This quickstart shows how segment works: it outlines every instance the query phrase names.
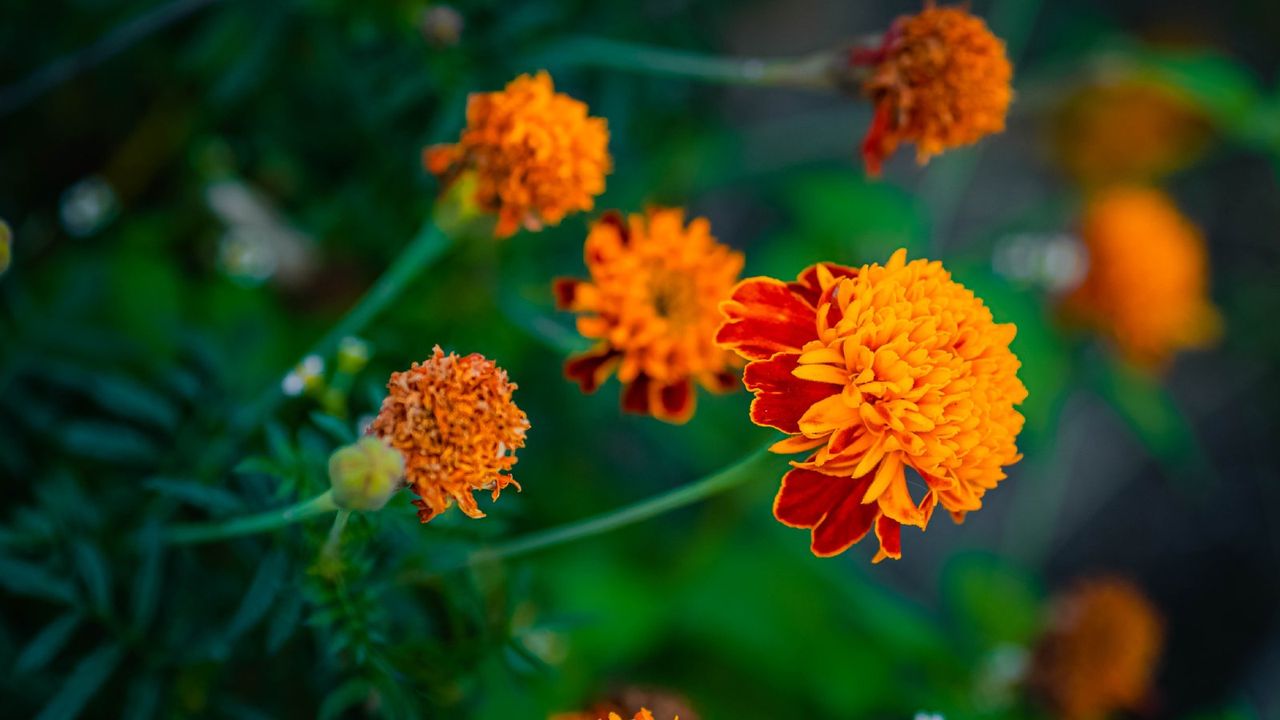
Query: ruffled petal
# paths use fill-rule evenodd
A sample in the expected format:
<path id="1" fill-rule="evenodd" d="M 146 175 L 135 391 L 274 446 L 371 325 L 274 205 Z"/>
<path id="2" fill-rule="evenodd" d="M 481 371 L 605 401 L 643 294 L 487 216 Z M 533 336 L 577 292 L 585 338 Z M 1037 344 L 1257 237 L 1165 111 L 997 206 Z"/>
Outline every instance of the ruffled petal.
<path id="1" fill-rule="evenodd" d="M 764 360 L 779 352 L 797 352 L 809 341 L 816 338 L 816 317 L 814 308 L 788 289 L 786 284 L 771 278 L 752 278 L 739 283 L 729 300 L 721 304 L 721 311 L 726 319 L 716 334 L 717 343 L 749 359 Z"/>

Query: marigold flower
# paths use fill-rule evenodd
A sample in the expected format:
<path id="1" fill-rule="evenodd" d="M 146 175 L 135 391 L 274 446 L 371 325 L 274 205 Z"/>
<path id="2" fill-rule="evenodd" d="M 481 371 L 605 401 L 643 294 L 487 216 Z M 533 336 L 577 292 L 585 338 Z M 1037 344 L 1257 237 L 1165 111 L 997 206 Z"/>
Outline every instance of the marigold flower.
<path id="1" fill-rule="evenodd" d="M 855 50 L 851 58 L 852 64 L 871 68 L 862 90 L 874 104 L 874 117 L 861 149 L 868 174 L 879 175 L 883 162 L 903 141 L 916 143 L 918 160 L 922 165 L 932 156 L 951 148 L 971 144 L 988 134 L 1004 131 L 1006 112 L 1012 98 L 1012 69 L 1002 41 L 990 32 L 983 20 L 958 7 L 937 7 L 930 3 L 917 15 L 898 17 L 884 36 L 881 46 L 874 50 Z"/>
<path id="2" fill-rule="evenodd" d="M 1050 622 L 1035 650 L 1030 679 L 1032 688 L 1066 720 L 1098 720 L 1120 710 L 1135 710 L 1148 698 L 1163 643 L 1162 623 L 1155 609 L 1139 590 L 1127 581 L 1116 579 L 1096 579 L 1084 583 L 1056 601 Z"/>
<path id="3" fill-rule="evenodd" d="M 736 387 L 736 376 L 729 371 L 739 364 L 733 354 L 717 346 L 713 338 L 720 321 L 718 304 L 729 296 L 743 266 L 743 256 L 714 240 L 707 219 L 697 218 L 685 225 L 683 210 L 651 208 L 644 215 L 634 214 L 627 219 L 610 212 L 594 223 L 584 246 L 585 260 L 591 280 L 558 279 L 553 286 L 558 307 L 580 313 L 576 326 L 584 337 L 600 340 L 594 349 L 569 359 L 565 367 L 566 376 L 578 382 L 584 392 L 592 393 L 615 371 L 624 388 L 621 401 L 624 411 L 650 415 L 669 422 L 682 423 L 691 417 L 695 408 L 694 380 L 713 392 L 726 392 Z"/>
<path id="4" fill-rule="evenodd" d="M 662 689 L 634 686 L 626 686 L 613 691 L 605 698 L 595 703 L 586 711 L 553 715 L 550 720 L 600 720 L 605 717 L 626 717 L 634 713 L 639 717 L 646 717 L 641 713 L 650 713 L 649 717 L 674 717 L 678 720 L 683 717 L 687 720 L 699 720 L 699 715 L 690 708 L 689 701 L 682 696 Z M 655 708 L 651 712 L 648 708 Z"/>
<path id="5" fill-rule="evenodd" d="M 463 172 L 473 171 L 477 179 L 474 200 L 483 211 L 497 213 L 496 237 L 509 237 L 522 226 L 534 230 L 559 223 L 568 213 L 592 209 L 595 196 L 604 191 L 605 177 L 612 169 L 606 120 L 589 116 L 587 105 L 564 94 L 555 92 L 551 77 L 543 70 L 533 76 L 521 75 L 509 83 L 503 91 L 471 95 L 467 109 L 467 124 L 458 143 L 431 146 L 424 151 L 424 165 L 448 186 Z"/>
<path id="6" fill-rule="evenodd" d="M 1131 78 L 1087 86 L 1070 96 L 1058 112 L 1053 125 L 1054 152 L 1058 162 L 1076 181 L 1088 186 L 1155 180 L 1183 168 L 1197 156 L 1208 140 L 1211 127 L 1209 118 L 1192 100 L 1174 88 L 1160 83 Z"/>
<path id="7" fill-rule="evenodd" d="M 381 438 L 404 456 L 406 482 L 421 499 L 415 500 L 422 522 L 427 522 L 454 503 L 471 518 L 484 517 L 473 496 L 474 491 L 491 490 L 494 501 L 505 487 L 518 484 L 507 473 L 516 462 L 515 451 L 524 446 L 529 423 L 525 413 L 514 404 L 511 393 L 518 387 L 508 380 L 507 372 L 477 353 L 461 357 L 435 347 L 432 356 L 423 363 L 414 363 L 408 371 L 392 373 L 381 409 L 368 431 Z"/>
<path id="8" fill-rule="evenodd" d="M 1171 200 L 1158 190 L 1138 187 L 1114 187 L 1092 198 L 1085 209 L 1081 232 L 1089 256 L 1087 272 L 1081 284 L 1065 299 L 1066 312 L 1084 319 L 1111 339 L 1129 361 L 1148 370 L 1158 370 L 1178 350 L 1207 346 L 1220 335 L 1220 317 L 1207 297 L 1208 278 L 1207 253 L 1203 238 L 1195 226 L 1179 212 Z"/>
<path id="9" fill-rule="evenodd" d="M 960 523 L 967 512 L 981 508 L 983 495 L 1005 477 L 1004 467 L 1020 460 L 1015 443 L 1024 419 L 1014 408 L 1028 393 L 1016 375 L 1020 363 L 1008 347 L 1017 329 L 1011 324 L 995 324 L 989 309 L 936 262 L 906 259 L 906 250 L 898 250 L 885 266 L 874 264 L 853 268 L 826 263 L 809 267 L 791 284 L 764 277 L 744 280 L 721 308 L 726 318 L 716 340 L 751 361 L 744 370 L 744 384 L 755 394 L 750 419 L 790 435 L 771 448 L 778 453 L 812 453 L 786 474 L 774 503 L 774 517 L 787 526 L 811 529 L 811 550 L 820 557 L 842 553 L 874 528 L 881 547 L 874 561 L 901 557 L 900 526 L 926 527 L 938 502 Z M 908 486 L 907 468 L 921 477 L 924 495 L 917 501 Z"/>

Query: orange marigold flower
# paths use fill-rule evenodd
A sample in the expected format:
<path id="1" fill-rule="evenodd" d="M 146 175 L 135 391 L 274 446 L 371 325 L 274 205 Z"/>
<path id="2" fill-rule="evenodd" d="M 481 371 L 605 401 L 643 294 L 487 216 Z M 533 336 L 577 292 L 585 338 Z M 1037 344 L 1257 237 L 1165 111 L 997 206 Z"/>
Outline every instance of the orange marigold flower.
<path id="1" fill-rule="evenodd" d="M 1004 467 L 1021 459 L 1015 443 L 1024 419 L 1014 408 L 1028 393 L 1016 375 L 1020 364 L 1008 347 L 1017 329 L 1011 324 L 995 324 L 989 309 L 936 262 L 906 259 L 906 250 L 898 250 L 886 265 L 870 264 L 856 269 L 828 263 L 809 267 L 792 283 L 756 277 L 743 281 L 722 308 L 727 319 L 716 339 L 749 360 L 743 380 L 756 397 L 751 406 L 751 420 L 790 435 L 772 447 L 780 453 L 813 452 L 785 475 L 774 505 L 775 518 L 788 526 L 812 529 L 811 549 L 819 557 L 842 553 L 874 528 L 881 547 L 874 561 L 901 556 L 900 533 L 902 524 L 925 528 L 939 502 L 959 523 L 967 512 L 981 508 L 983 495 L 1005 477 Z M 922 478 L 923 496 L 917 502 L 908 487 L 907 468 Z"/>
<path id="2" fill-rule="evenodd" d="M 503 91 L 471 95 L 467 109 L 467 124 L 458 143 L 431 146 L 424 151 L 424 165 L 448 185 L 463 171 L 474 171 L 477 181 L 474 200 L 484 211 L 497 213 L 496 237 L 509 237 L 522 226 L 534 230 L 559 223 L 568 213 L 592 209 L 595 196 L 604 191 L 605 177 L 612 169 L 606 120 L 589 116 L 586 104 L 554 90 L 551 77 L 543 70 L 533 76 L 521 75 L 509 83 Z"/>
<path id="3" fill-rule="evenodd" d="M 1049 626 L 1036 647 L 1030 678 L 1032 688 L 1066 720 L 1100 720 L 1119 710 L 1136 710 L 1149 697 L 1154 672 L 1163 646 L 1162 623 L 1155 609 L 1139 590 L 1127 581 L 1116 579 L 1096 579 L 1082 584 L 1055 602 Z"/>
<path id="4" fill-rule="evenodd" d="M 922 165 L 932 156 L 951 148 L 974 143 L 984 136 L 1004 130 L 1006 112 L 1012 98 L 1012 69 L 1002 41 L 990 32 L 983 20 L 958 7 L 936 7 L 931 3 L 917 15 L 898 17 L 884 36 L 881 46 L 874 50 L 854 50 L 850 61 L 856 66 L 870 66 L 870 74 L 862 88 L 874 105 L 874 117 L 861 149 L 867 170 L 872 176 L 880 174 L 883 161 L 904 141 L 917 144 L 917 159 Z"/>
<path id="5" fill-rule="evenodd" d="M 392 373 L 381 409 L 369 429 L 369 434 L 379 436 L 403 455 L 407 483 L 421 499 L 415 500 L 422 522 L 427 522 L 454 503 L 471 518 L 484 517 L 472 493 L 490 489 L 494 500 L 507 485 L 520 486 L 507 474 L 516 461 L 515 450 L 524 446 L 529 423 L 525 414 L 513 403 L 512 394 L 517 387 L 495 363 L 476 353 L 461 357 L 435 347 L 432 356 L 423 363 L 414 363 L 408 371 Z"/>
<path id="6" fill-rule="evenodd" d="M 687 720 L 699 720 L 699 715 L 691 709 L 689 702 L 685 697 L 663 689 L 635 686 L 626 686 L 615 690 L 584 712 L 564 713 L 551 716 L 551 720 L 597 720 L 609 716 L 628 716 L 634 713 L 652 713 L 659 717 L 674 717 L 678 720 L 683 717 Z M 655 708 L 651 712 L 647 708 Z"/>
<path id="7" fill-rule="evenodd" d="M 713 338 L 720 321 L 718 304 L 730 294 L 744 263 L 742 255 L 715 241 L 706 218 L 696 218 L 685 225 L 683 210 L 651 208 L 644 215 L 634 214 L 627 219 L 610 212 L 594 223 L 584 246 L 585 260 L 591 280 L 558 279 L 553 286 L 558 307 L 580 313 L 576 326 L 584 337 L 600 340 L 596 348 L 570 359 L 565 366 L 566 375 L 579 383 L 583 391 L 591 394 L 615 371 L 624 388 L 621 401 L 624 411 L 651 415 L 668 422 L 685 423 L 695 411 L 694 381 L 715 392 L 726 392 L 736 387 L 736 376 L 728 371 L 739 364 L 733 354 L 717 346 Z"/>
<path id="8" fill-rule="evenodd" d="M 1196 227 L 1180 213 L 1171 200 L 1158 190 L 1138 187 L 1114 187 L 1092 198 L 1085 209 L 1081 232 L 1089 256 L 1087 273 L 1081 284 L 1065 299 L 1067 313 L 1083 318 L 1110 338 L 1127 359 L 1143 369 L 1158 370 L 1178 350 L 1207 346 L 1220 335 L 1220 316 L 1207 298 L 1208 264 L 1204 240 Z"/>
<path id="9" fill-rule="evenodd" d="M 1093 186 L 1123 182 L 1140 182 L 1154 180 L 1181 169 L 1196 158 L 1207 142 L 1211 128 L 1210 119 L 1190 98 L 1174 88 L 1160 83 L 1132 78 L 1087 86 L 1072 95 L 1057 113 L 1053 127 L 1054 151 L 1059 164 L 1080 183 Z"/>

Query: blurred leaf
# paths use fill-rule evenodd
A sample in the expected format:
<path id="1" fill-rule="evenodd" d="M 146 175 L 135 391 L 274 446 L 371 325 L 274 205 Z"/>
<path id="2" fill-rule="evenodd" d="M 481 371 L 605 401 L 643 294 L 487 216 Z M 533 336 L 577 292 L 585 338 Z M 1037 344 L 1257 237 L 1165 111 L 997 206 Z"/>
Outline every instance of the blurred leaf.
<path id="1" fill-rule="evenodd" d="M 274 654 L 293 636 L 301 619 L 304 601 L 302 592 L 294 592 L 288 594 L 278 607 L 275 615 L 272 619 L 268 629 L 267 642 L 266 646 L 269 653 Z"/>
<path id="2" fill-rule="evenodd" d="M 90 543 L 81 540 L 73 543 L 72 554 L 80 576 L 84 583 L 93 607 L 105 615 L 110 615 L 112 604 L 110 571 L 100 550 Z"/>
<path id="3" fill-rule="evenodd" d="M 138 678 L 131 684 L 122 715 L 125 720 L 149 720 L 155 716 L 160 697 L 161 688 L 158 678 L 153 675 L 147 674 Z"/>
<path id="4" fill-rule="evenodd" d="M 1246 122 L 1251 111 L 1258 102 L 1260 91 L 1257 79 L 1244 65 L 1233 59 L 1217 54 L 1206 52 L 1202 53 L 1160 54 L 1147 58 L 1152 70 L 1165 82 L 1183 90 L 1196 100 L 1217 120 L 1230 129 L 1237 128 Z"/>
<path id="5" fill-rule="evenodd" d="M 141 561 L 134 579 L 132 594 L 132 612 L 135 629 L 142 630 L 149 626 L 156 609 L 160 586 L 161 570 L 164 546 L 160 524 L 154 520 L 144 526 L 137 536 Z"/>
<path id="6" fill-rule="evenodd" d="M 50 702 L 35 720 L 70 720 L 78 715 L 97 692 L 114 670 L 123 655 L 122 649 L 114 645 L 108 645 L 100 648 L 84 658 L 77 665 Z"/>
<path id="7" fill-rule="evenodd" d="M 252 627 L 263 618 L 282 587 L 287 563 L 284 553 L 277 551 L 267 556 L 259 565 L 258 570 L 245 593 L 238 609 L 222 638 L 223 650 L 227 651 L 237 638 Z"/>
<path id="8" fill-rule="evenodd" d="M 25 561 L 0 556 L 0 585 L 14 594 L 38 597 L 69 603 L 74 602 L 76 595 L 74 586 L 69 581 L 52 575 L 45 569 Z"/>
<path id="9" fill-rule="evenodd" d="M 172 429 L 177 425 L 180 415 L 176 407 L 168 399 L 145 386 L 127 377 L 115 375 L 96 375 L 88 385 L 96 401 L 105 409 L 120 417 L 145 423 L 161 429 Z"/>
<path id="10" fill-rule="evenodd" d="M 158 455 L 158 448 L 152 440 L 134 428 L 123 425 L 98 421 L 74 420 L 65 424 L 59 433 L 63 447 L 69 452 L 91 459 L 130 464 L 147 462 Z"/>
<path id="11" fill-rule="evenodd" d="M 50 662 L 65 646 L 81 623 L 83 617 L 78 613 L 74 612 L 65 615 L 49 624 L 25 646 L 15 662 L 13 669 L 15 673 L 20 674 L 38 671 Z"/>
<path id="12" fill-rule="evenodd" d="M 266 424 L 264 429 L 271 455 L 276 460 L 287 465 L 291 465 L 297 463 L 297 458 L 287 432 L 280 423 L 273 421 Z"/>
<path id="13" fill-rule="evenodd" d="M 346 445 L 355 442 L 357 438 L 354 429 L 347 423 L 332 415 L 316 411 L 310 416 L 313 423 L 340 444 Z"/>
<path id="14" fill-rule="evenodd" d="M 258 474 L 281 479 L 284 474 L 276 464 L 275 462 L 268 458 L 259 456 L 244 459 L 233 468 L 233 472 L 237 474 L 248 475 Z"/>
<path id="15" fill-rule="evenodd" d="M 954 557 L 943 572 L 942 592 L 959 628 L 974 635 L 985 649 L 1000 644 L 1023 645 L 1031 641 L 1038 631 L 1041 613 L 1041 593 L 1033 578 L 997 556 L 983 553 L 971 553 Z"/>
<path id="16" fill-rule="evenodd" d="M 208 511 L 214 514 L 226 514 L 242 510 L 244 505 L 236 495 L 222 488 L 192 480 L 157 477 L 144 481 L 143 487 L 179 501 Z"/>
<path id="17" fill-rule="evenodd" d="M 369 699 L 371 687 L 367 681 L 361 678 L 354 678 L 343 683 L 327 695 L 319 710 L 318 715 L 319 720 L 329 720 L 343 716 L 346 711 Z"/>

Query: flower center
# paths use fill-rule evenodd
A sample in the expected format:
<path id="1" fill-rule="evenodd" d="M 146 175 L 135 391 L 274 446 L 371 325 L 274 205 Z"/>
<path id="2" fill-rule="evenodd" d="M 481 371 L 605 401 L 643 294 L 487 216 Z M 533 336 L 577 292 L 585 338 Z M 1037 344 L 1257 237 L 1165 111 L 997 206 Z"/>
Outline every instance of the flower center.
<path id="1" fill-rule="evenodd" d="M 694 279 L 688 272 L 657 271 L 651 277 L 649 287 L 652 307 L 656 315 L 675 327 L 680 328 L 692 324 L 697 318 L 696 289 Z"/>

